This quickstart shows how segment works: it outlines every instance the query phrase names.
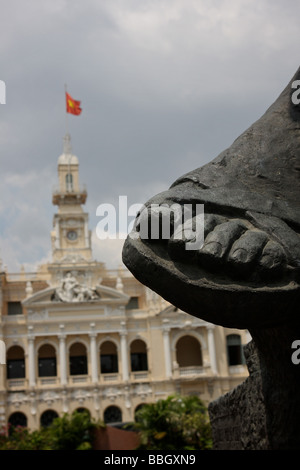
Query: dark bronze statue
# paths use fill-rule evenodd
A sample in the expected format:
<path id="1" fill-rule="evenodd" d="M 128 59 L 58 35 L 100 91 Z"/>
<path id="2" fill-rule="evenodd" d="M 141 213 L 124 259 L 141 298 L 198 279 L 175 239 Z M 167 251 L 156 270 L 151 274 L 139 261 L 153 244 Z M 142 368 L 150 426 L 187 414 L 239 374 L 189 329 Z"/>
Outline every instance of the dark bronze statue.
<path id="1" fill-rule="evenodd" d="M 260 403 L 264 411 L 260 425 L 254 409 L 248 424 L 264 433 L 264 440 L 247 434 L 235 448 L 257 448 L 280 449 L 300 448 L 300 367 L 292 361 L 292 344 L 300 338 L 299 308 L 300 304 L 300 93 L 300 67 L 291 81 L 270 108 L 226 150 L 211 162 L 182 176 L 166 191 L 155 196 L 145 204 L 145 208 L 138 217 L 133 232 L 129 234 L 123 249 L 123 260 L 135 277 L 171 303 L 189 314 L 226 327 L 248 329 L 252 337 L 257 363 L 255 371 L 259 371 L 259 384 Z M 141 236 L 141 223 L 148 219 L 149 227 L 153 221 L 153 206 L 161 223 L 165 214 L 171 215 L 171 232 L 169 237 L 160 236 Z M 186 243 L 195 239 L 195 227 L 200 227 L 204 233 L 204 243 L 196 249 L 186 250 Z M 204 205 L 204 226 L 197 225 L 197 205 Z M 192 207 L 189 221 L 181 218 L 185 206 Z M 210 409 L 214 418 L 217 412 L 215 403 Z M 239 403 L 235 402 L 234 408 L 238 414 Z M 247 395 L 248 382 L 243 389 Z M 186 229 L 189 222 L 192 230 Z M 224 400 L 218 406 L 224 406 Z M 245 399 L 243 406 L 248 406 Z"/>

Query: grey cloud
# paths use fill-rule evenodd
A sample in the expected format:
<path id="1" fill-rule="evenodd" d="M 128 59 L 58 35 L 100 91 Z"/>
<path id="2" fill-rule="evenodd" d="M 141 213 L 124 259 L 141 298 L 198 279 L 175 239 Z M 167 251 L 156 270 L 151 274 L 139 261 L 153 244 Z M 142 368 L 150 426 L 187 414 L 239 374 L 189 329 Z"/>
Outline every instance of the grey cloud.
<path id="1" fill-rule="evenodd" d="M 97 221 L 95 213 L 98 204 L 117 200 L 119 195 L 126 194 L 131 203 L 144 201 L 159 190 L 165 189 L 180 175 L 211 160 L 262 114 L 277 96 L 298 67 L 299 2 L 290 0 L 289 5 L 283 0 L 257 2 L 232 0 L 201 2 L 197 0 L 143 0 L 100 0 L 75 1 L 63 0 L 29 1 L 14 0 L 2 3 L 1 52 L 1 77 L 7 84 L 7 104 L 0 107 L 0 140 L 1 188 L 0 221 L 2 245 L 5 249 L 6 263 L 14 270 L 31 256 L 34 264 L 49 253 L 52 218 L 55 208 L 51 206 L 51 192 L 56 180 L 56 161 L 62 150 L 62 140 L 65 130 L 64 83 L 75 99 L 82 100 L 82 116 L 68 118 L 74 153 L 79 157 L 81 182 L 86 183 L 89 194 L 86 208 L 90 213 L 91 229 L 95 228 Z M 31 237 L 33 250 L 16 237 L 21 225 L 27 234 L 35 228 Z M 33 227 L 29 207 L 41 214 L 39 227 Z M 17 189 L 14 185 L 17 180 L 24 182 Z M 30 185 L 32 172 L 37 176 Z M 35 250 L 32 243 L 38 244 L 39 248 Z"/>

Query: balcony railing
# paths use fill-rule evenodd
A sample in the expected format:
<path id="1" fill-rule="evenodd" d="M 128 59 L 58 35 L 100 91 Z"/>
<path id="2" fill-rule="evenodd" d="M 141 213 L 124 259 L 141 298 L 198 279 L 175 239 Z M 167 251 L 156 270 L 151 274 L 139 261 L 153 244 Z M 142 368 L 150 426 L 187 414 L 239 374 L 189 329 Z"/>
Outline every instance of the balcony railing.
<path id="1" fill-rule="evenodd" d="M 148 371 L 135 371 L 137 372 L 132 372 L 131 374 L 131 378 L 134 380 L 141 380 L 148 379 Z"/>
<path id="2" fill-rule="evenodd" d="M 244 365 L 240 364 L 242 365 L 229 366 L 229 373 L 232 374 L 243 374 L 247 373 L 247 370 L 246 365 Z"/>
<path id="3" fill-rule="evenodd" d="M 15 388 L 21 389 L 25 389 L 27 386 L 27 379 L 23 378 L 18 378 L 20 379 L 8 379 L 7 381 L 7 385 L 9 389 L 17 389 Z"/>
<path id="4" fill-rule="evenodd" d="M 58 381 L 57 377 L 53 377 L 49 378 L 44 378 L 40 380 L 41 384 L 44 385 L 56 385 Z"/>
<path id="5" fill-rule="evenodd" d="M 101 379 L 105 382 L 110 382 L 115 381 L 113 382 L 119 381 L 119 374 L 117 373 L 105 373 L 100 375 L 100 381 Z"/>
<path id="6" fill-rule="evenodd" d="M 87 192 L 85 187 L 81 187 L 76 190 L 68 190 L 64 191 L 60 188 L 57 187 L 53 189 L 52 196 L 52 200 L 53 204 L 58 204 L 62 201 L 71 199 L 75 199 L 79 201 L 80 203 L 84 204 L 86 201 L 87 196 Z"/>
<path id="7" fill-rule="evenodd" d="M 70 376 L 69 380 L 70 380 L 71 383 L 76 384 L 81 383 L 85 383 L 89 382 L 89 376 L 87 375 L 78 375 L 76 376 Z"/>
<path id="8" fill-rule="evenodd" d="M 202 366 L 189 366 L 187 367 L 179 367 L 179 375 L 182 376 L 187 376 L 202 375 L 206 374 L 206 368 Z"/>

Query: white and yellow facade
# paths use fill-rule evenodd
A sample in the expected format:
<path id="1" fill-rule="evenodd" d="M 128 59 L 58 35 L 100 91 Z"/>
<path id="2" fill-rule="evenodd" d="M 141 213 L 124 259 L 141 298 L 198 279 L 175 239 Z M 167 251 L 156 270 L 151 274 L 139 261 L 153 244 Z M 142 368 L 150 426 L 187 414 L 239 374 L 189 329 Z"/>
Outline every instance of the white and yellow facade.
<path id="1" fill-rule="evenodd" d="M 243 360 L 242 346 L 250 340 L 247 331 L 222 328 L 191 316 L 175 308 L 137 281 L 125 268 L 110 270 L 102 263 L 95 261 L 92 256 L 91 235 L 88 226 L 88 215 L 82 208 L 88 194 L 79 185 L 79 165 L 77 157 L 72 154 L 67 135 L 63 152 L 58 161 L 58 187 L 53 193 L 53 202 L 59 209 L 54 216 L 51 237 L 53 258 L 51 263 L 41 267 L 37 273 L 10 274 L 2 270 L 0 274 L 0 340 L 4 341 L 6 350 L 6 364 L 0 366 L 0 426 L 8 423 L 26 425 L 32 430 L 48 424 L 54 417 L 80 409 L 87 409 L 93 417 L 109 423 L 131 422 L 139 406 L 176 393 L 197 395 L 207 404 L 236 386 L 249 375 Z"/>

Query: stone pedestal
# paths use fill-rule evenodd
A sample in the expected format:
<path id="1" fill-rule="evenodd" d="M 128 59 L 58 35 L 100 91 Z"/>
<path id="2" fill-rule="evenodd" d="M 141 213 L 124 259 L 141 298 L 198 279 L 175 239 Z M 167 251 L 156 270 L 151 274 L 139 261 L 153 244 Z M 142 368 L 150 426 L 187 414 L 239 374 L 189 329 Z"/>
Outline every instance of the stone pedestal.
<path id="1" fill-rule="evenodd" d="M 213 441 L 215 450 L 264 450 L 269 449 L 269 444 L 267 435 L 266 418 L 261 376 L 258 357 L 253 341 L 251 341 L 244 349 L 248 369 L 250 375 L 243 383 L 230 392 L 213 402 L 209 406 L 209 414 L 212 427 Z"/>
<path id="2" fill-rule="evenodd" d="M 246 381 L 229 393 L 221 397 L 209 406 L 209 413 L 212 426 L 214 449 L 219 450 L 300 450 L 300 393 L 300 366 L 291 361 L 294 350 L 291 344 L 300 337 L 300 330 L 298 325 L 294 325 L 258 330 L 251 332 L 254 339 L 244 348 L 247 365 L 250 374 Z"/>

